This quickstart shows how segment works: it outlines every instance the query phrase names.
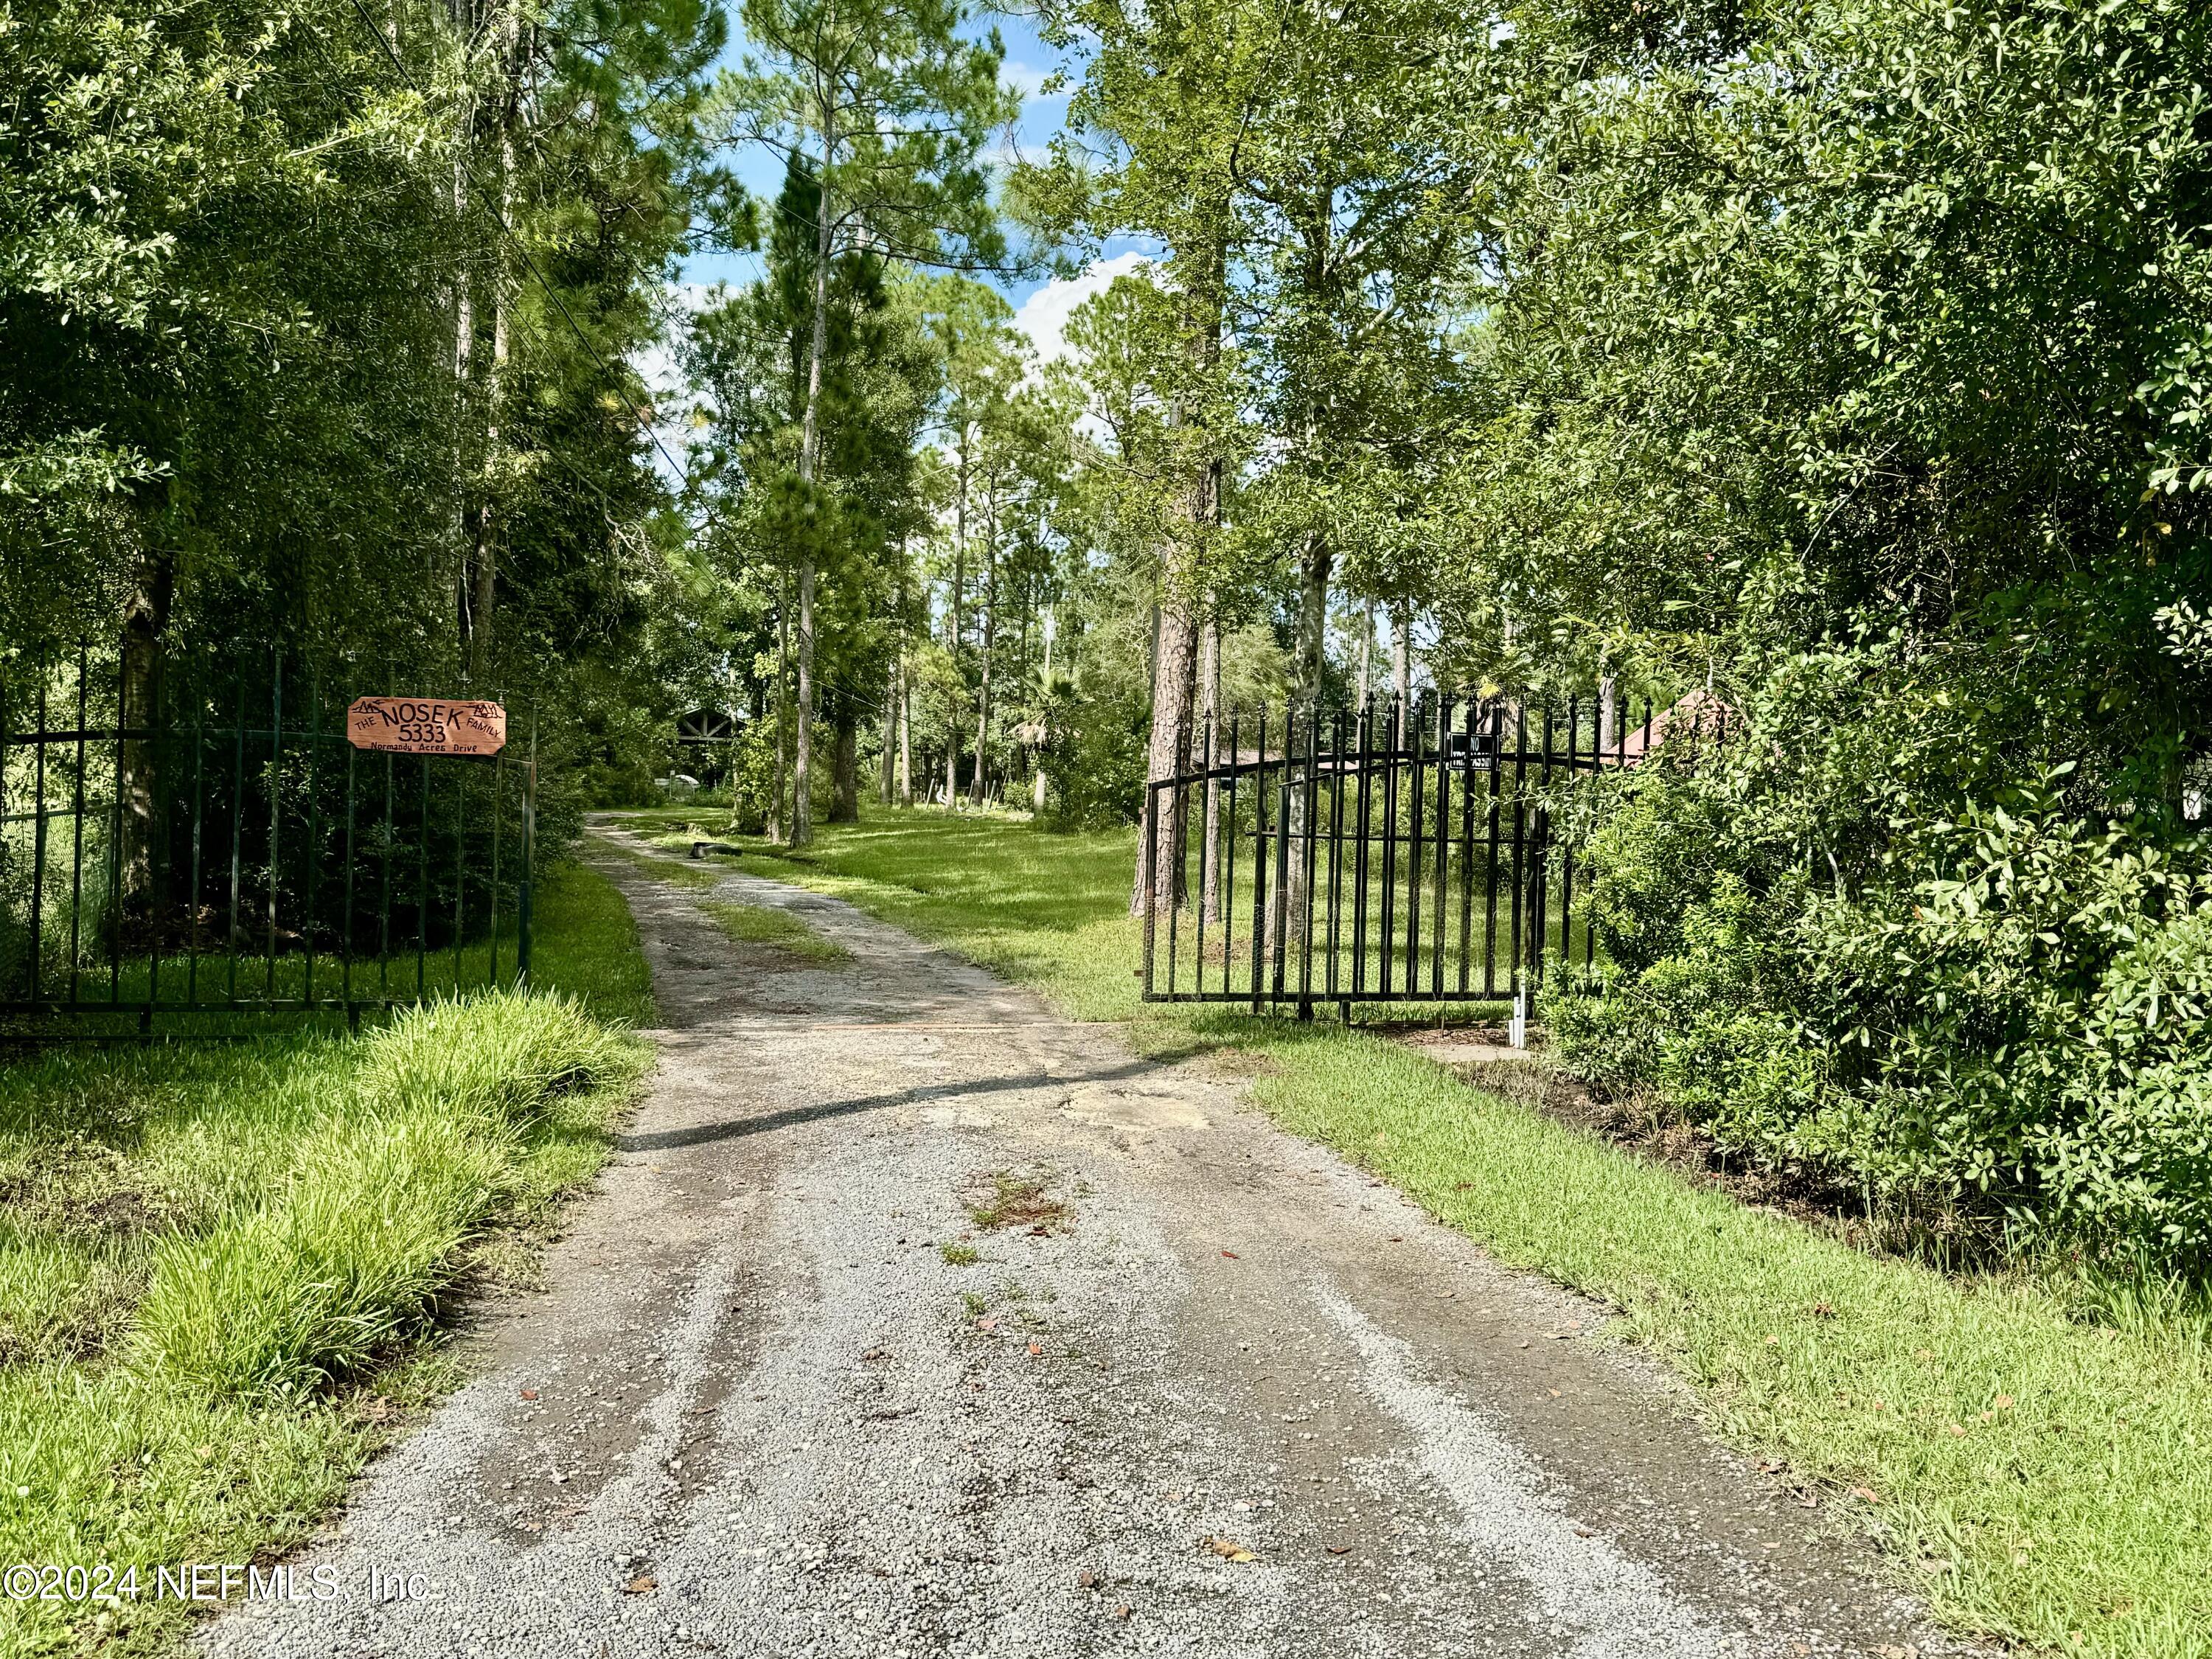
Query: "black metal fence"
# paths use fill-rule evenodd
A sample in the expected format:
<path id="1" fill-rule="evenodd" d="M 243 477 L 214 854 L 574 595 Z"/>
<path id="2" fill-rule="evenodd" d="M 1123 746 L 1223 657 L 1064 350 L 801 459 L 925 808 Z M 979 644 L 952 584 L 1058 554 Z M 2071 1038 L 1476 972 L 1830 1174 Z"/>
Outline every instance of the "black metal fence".
<path id="1" fill-rule="evenodd" d="M 1588 904 L 1577 908 L 1587 814 L 1575 811 L 1577 780 L 1638 764 L 1670 737 L 1689 747 L 1726 736 L 1726 709 L 1695 695 L 1664 710 L 1575 698 L 1557 708 L 1501 697 L 1375 701 L 1358 711 L 1306 711 L 1204 733 L 1194 770 L 1149 785 L 1143 839 L 1143 997 L 1148 1000 L 1281 1004 L 1425 1003 L 1500 1001 L 1537 988 L 1549 966 L 1587 965 L 1599 951 Z"/>
<path id="2" fill-rule="evenodd" d="M 177 1015 L 184 1030 L 222 1030 L 241 1015 L 364 1012 L 466 988 L 523 983 L 530 971 L 537 777 L 534 732 L 519 757 L 400 756 L 355 749 L 345 733 L 344 702 L 282 659 L 222 683 L 203 672 L 187 690 L 131 686 L 118 665 L 80 653 L 74 661 L 16 671 L 0 684 L 0 1021 L 19 1035 L 100 1034 L 121 1016 L 149 1032 L 156 1015 Z"/>

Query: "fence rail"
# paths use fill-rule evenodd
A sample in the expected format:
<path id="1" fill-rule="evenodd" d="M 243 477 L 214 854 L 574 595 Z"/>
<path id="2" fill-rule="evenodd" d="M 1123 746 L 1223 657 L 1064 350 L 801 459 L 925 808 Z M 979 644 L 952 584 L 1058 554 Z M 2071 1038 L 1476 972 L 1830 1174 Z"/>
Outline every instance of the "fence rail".
<path id="1" fill-rule="evenodd" d="M 132 1016 L 144 1032 L 156 1016 L 339 1012 L 348 1017 L 462 988 L 522 982 L 530 969 L 537 780 L 534 732 L 520 757 L 402 756 L 355 749 L 344 732 L 343 703 L 278 659 L 252 679 L 234 673 L 219 695 L 200 688 L 172 697 L 155 684 L 134 693 L 119 667 L 80 653 L 75 660 L 15 673 L 0 689 L 0 1016 L 20 1035 L 101 1016 Z"/>
<path id="2" fill-rule="evenodd" d="M 1143 998 L 1150 1001 L 1296 1004 L 1304 1016 L 1316 1004 L 1502 1001 L 1540 985 L 1547 964 L 1589 963 L 1598 947 L 1586 901 L 1577 928 L 1579 837 L 1561 840 L 1558 812 L 1575 779 L 1637 766 L 1671 737 L 1691 744 L 1726 736 L 1726 709 L 1695 695 L 1662 711 L 1646 702 L 1640 723 L 1625 704 L 1575 698 L 1555 708 L 1517 699 L 1431 697 L 1323 714 L 1317 708 L 1257 720 L 1248 747 L 1241 718 L 1205 733 L 1193 769 L 1149 784 L 1142 834 Z"/>

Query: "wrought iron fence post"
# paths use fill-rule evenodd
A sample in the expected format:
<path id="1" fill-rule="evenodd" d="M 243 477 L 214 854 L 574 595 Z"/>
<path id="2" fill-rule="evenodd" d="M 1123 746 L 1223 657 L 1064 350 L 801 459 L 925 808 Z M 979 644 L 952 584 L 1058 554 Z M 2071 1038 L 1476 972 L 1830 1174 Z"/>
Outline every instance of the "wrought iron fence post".
<path id="1" fill-rule="evenodd" d="M 269 860 L 265 908 L 266 926 L 265 1001 L 275 1002 L 281 830 L 280 822 L 283 780 L 282 757 L 282 654 L 280 650 L 273 658 L 271 699 L 272 723 L 270 736 Z"/>
<path id="2" fill-rule="evenodd" d="M 1255 789 L 1255 822 L 1253 878 L 1254 896 L 1251 939 L 1250 997 L 1252 1012 L 1259 1013 L 1263 998 L 1267 907 L 1267 810 L 1266 740 L 1267 732 L 1266 711 L 1262 708 L 1258 720 Z"/>
<path id="3" fill-rule="evenodd" d="M 1294 711 L 1286 708 L 1283 729 L 1285 752 L 1279 772 L 1276 821 L 1274 887 L 1271 914 L 1270 983 L 1273 995 L 1280 999 L 1285 990 L 1291 860 L 1292 786 L 1290 775 L 1297 726 Z"/>
<path id="4" fill-rule="evenodd" d="M 46 801 L 46 744 L 35 743 L 33 812 L 33 818 L 32 881 L 30 892 L 29 993 L 32 1001 L 38 1001 L 42 988 L 43 927 L 43 896 L 47 836 Z M 39 732 L 45 732 L 48 717 L 47 674 L 42 668 L 39 672 L 37 716 Z"/>
<path id="5" fill-rule="evenodd" d="M 83 827 L 86 807 L 85 785 L 88 718 L 88 647 L 81 640 L 78 651 L 76 746 L 72 827 L 72 863 L 69 963 L 69 1003 L 77 1003 L 81 987 L 81 927 L 82 910 Z"/>
<path id="6" fill-rule="evenodd" d="M 527 757 L 523 769 L 523 803 L 520 857 L 521 864 L 520 888 L 518 898 L 518 926 L 516 988 L 527 989 L 532 964 L 534 885 L 535 822 L 538 777 L 537 745 L 537 719 L 534 708 L 531 717 Z"/>

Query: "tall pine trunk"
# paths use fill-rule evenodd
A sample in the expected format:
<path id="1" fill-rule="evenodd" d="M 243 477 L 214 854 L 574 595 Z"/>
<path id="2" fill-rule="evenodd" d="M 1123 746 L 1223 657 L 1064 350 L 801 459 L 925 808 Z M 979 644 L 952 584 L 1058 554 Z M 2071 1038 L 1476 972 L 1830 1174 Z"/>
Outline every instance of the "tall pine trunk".
<path id="1" fill-rule="evenodd" d="M 898 704 L 898 799 L 900 805 L 909 807 L 913 805 L 911 733 L 911 690 L 902 655 L 899 665 L 897 697 Z"/>
<path id="2" fill-rule="evenodd" d="M 969 797 L 971 805 L 980 807 L 985 801 L 996 618 L 995 597 L 996 479 L 994 476 L 987 486 L 987 522 L 981 576 L 983 617 L 975 763 Z"/>
<path id="3" fill-rule="evenodd" d="M 1392 617 L 1393 640 L 1393 691 L 1396 707 L 1394 743 L 1398 747 L 1405 746 L 1410 716 L 1412 661 L 1410 645 L 1410 606 L 1402 603 L 1395 609 Z"/>
<path id="4" fill-rule="evenodd" d="M 956 471 L 954 563 L 947 615 L 947 647 L 955 677 L 958 676 L 963 630 L 962 613 L 963 602 L 971 425 L 963 421 L 961 429 L 958 460 Z M 949 811 L 956 808 L 958 787 L 957 769 L 960 743 L 959 724 L 957 711 L 951 723 L 945 771 L 945 805 Z"/>
<path id="5" fill-rule="evenodd" d="M 1310 745 L 1318 735 L 1315 721 L 1326 686 L 1327 611 L 1333 554 L 1325 532 L 1310 531 L 1301 561 L 1301 594 L 1294 652 L 1290 727 L 1303 731 L 1301 741 Z M 1303 939 L 1309 907 L 1306 878 L 1305 841 L 1310 833 L 1307 807 L 1308 788 L 1293 775 L 1287 829 L 1291 840 L 1286 888 L 1283 898 L 1287 937 L 1293 941 Z M 1293 730 L 1285 728 L 1285 754 L 1289 754 Z M 1313 763 L 1310 752 L 1305 758 L 1309 773 Z"/>
<path id="6" fill-rule="evenodd" d="M 1145 865 L 1148 852 L 1152 864 L 1152 907 L 1159 914 L 1181 904 L 1187 889 L 1182 868 L 1188 816 L 1180 788 L 1157 792 L 1149 786 L 1188 770 L 1191 756 L 1200 594 L 1206 546 L 1220 518 L 1222 471 L 1218 457 L 1200 454 L 1185 486 L 1178 513 L 1162 545 L 1161 591 L 1152 678 L 1152 705 L 1146 795 L 1132 903 L 1133 915 L 1145 908 Z M 1192 279 L 1180 295 L 1182 345 L 1194 386 L 1202 390 L 1215 371 L 1220 355 L 1227 248 L 1218 229 L 1188 264 Z M 1188 424 L 1193 412 L 1185 402 L 1172 412 L 1176 425 Z M 1166 811 L 1155 812 L 1155 801 L 1164 802 Z"/>
<path id="7" fill-rule="evenodd" d="M 810 495 L 817 477 L 821 435 L 820 414 L 827 344 L 828 280 L 834 228 L 830 185 L 837 137 L 836 112 L 824 110 L 823 161 L 819 189 L 807 383 L 799 456 L 799 478 Z M 797 702 L 790 844 L 802 847 L 811 841 L 812 724 L 815 705 L 815 615 L 817 570 L 811 548 L 803 550 L 799 572 L 799 621 L 797 650 Z"/>
<path id="8" fill-rule="evenodd" d="M 465 621 L 469 672 L 480 690 L 491 666 L 497 586 L 499 512 L 497 499 L 503 440 L 503 406 L 510 351 L 511 314 L 504 241 L 495 239 L 489 297 L 492 323 L 491 357 L 485 389 L 483 446 Z M 498 26 L 500 82 L 495 158 L 498 173 L 495 197 L 502 222 L 512 209 L 515 161 L 515 130 L 520 117 L 520 19 L 516 8 L 506 7 Z"/>
<path id="9" fill-rule="evenodd" d="M 776 685 L 775 771 L 769 839 L 780 844 L 787 842 L 787 781 L 789 649 L 789 628 L 787 580 L 784 592 L 780 593 L 778 610 L 778 656 Z"/>
<path id="10" fill-rule="evenodd" d="M 887 671 L 883 726 L 880 744 L 878 793 L 879 803 L 889 805 L 894 800 L 895 776 L 895 758 L 894 749 L 898 730 L 898 699 L 900 678 L 900 667 L 896 655 Z"/>
<path id="11" fill-rule="evenodd" d="M 1210 613 L 1200 631 L 1196 672 L 1200 724 L 1200 744 L 1214 763 L 1220 764 L 1223 723 L 1219 704 L 1221 641 L 1218 617 Z M 1201 908 L 1209 924 L 1221 921 L 1221 791 L 1218 784 L 1210 775 L 1205 786 L 1204 816 L 1201 836 Z"/>
<path id="12" fill-rule="evenodd" d="M 855 823 L 860 817 L 857 746 L 858 716 L 849 696 L 842 695 L 832 697 L 832 799 L 828 820 L 834 823 Z"/>

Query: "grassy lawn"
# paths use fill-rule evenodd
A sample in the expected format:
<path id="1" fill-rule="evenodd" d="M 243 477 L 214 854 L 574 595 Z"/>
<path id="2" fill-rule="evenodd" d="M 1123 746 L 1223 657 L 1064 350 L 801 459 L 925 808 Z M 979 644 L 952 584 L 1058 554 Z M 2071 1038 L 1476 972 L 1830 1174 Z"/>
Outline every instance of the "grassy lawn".
<path id="1" fill-rule="evenodd" d="M 1493 1251 L 1618 1306 L 1622 1335 L 1650 1347 L 1692 1382 L 1718 1429 L 1830 1489 L 1832 1505 L 1881 1538 L 1901 1578 L 1954 1626 L 2061 1653 L 2168 1659 L 2212 1654 L 2212 1349 L 2203 1324 L 2187 1317 L 2097 1322 L 2069 1285 L 2027 1277 L 1951 1277 L 1857 1250 L 1812 1228 L 1737 1203 L 1527 1108 L 1481 1093 L 1386 1037 L 1330 1024 L 1145 1008 L 1136 1001 L 1135 933 L 1126 918 L 1131 836 L 1054 836 L 1002 817 L 918 809 L 830 829 L 799 858 L 750 842 L 740 866 L 840 896 L 1040 989 L 1078 1018 L 1127 1020 L 1139 1044 L 1157 1054 L 1230 1046 L 1256 1057 L 1255 1099 L 1288 1127 L 1340 1150 Z M 672 830 L 686 813 L 641 814 L 638 827 Z"/>
<path id="2" fill-rule="evenodd" d="M 407 1407 L 429 1399 L 447 1378 L 428 1318 L 455 1284 L 524 1278 L 560 1197 L 599 1167 L 607 1122 L 644 1066 L 643 1046 L 611 1024 L 650 1017 L 649 980 L 627 909 L 603 877 L 562 865 L 541 886 L 536 994 L 499 993 L 401 1015 L 357 1036 L 304 1030 L 242 1042 L 54 1052 L 0 1067 L 0 1562 L 137 1565 L 261 1560 L 303 1536 Z M 107 1606 L 0 1602 L 0 1654 L 159 1650 L 188 1622 L 177 1601 Z"/>

